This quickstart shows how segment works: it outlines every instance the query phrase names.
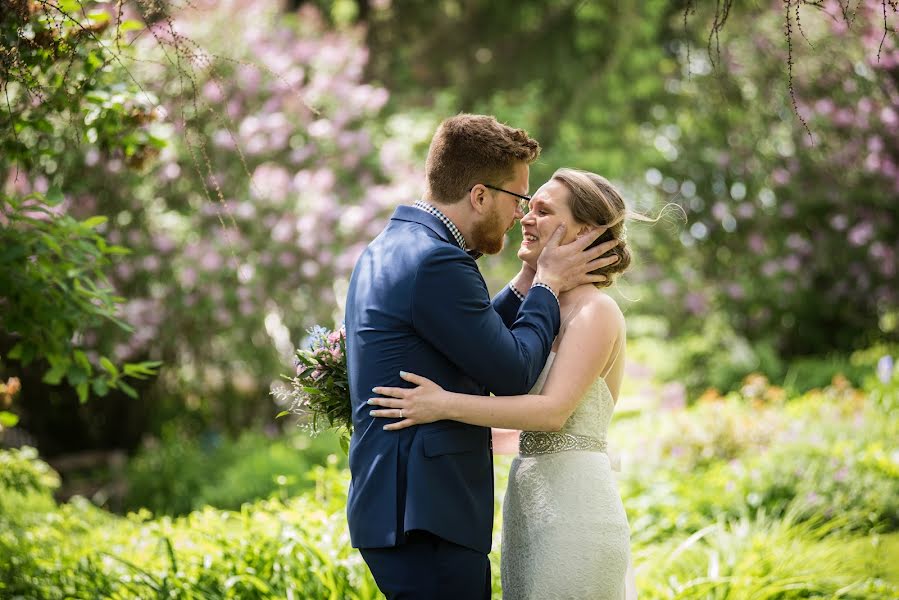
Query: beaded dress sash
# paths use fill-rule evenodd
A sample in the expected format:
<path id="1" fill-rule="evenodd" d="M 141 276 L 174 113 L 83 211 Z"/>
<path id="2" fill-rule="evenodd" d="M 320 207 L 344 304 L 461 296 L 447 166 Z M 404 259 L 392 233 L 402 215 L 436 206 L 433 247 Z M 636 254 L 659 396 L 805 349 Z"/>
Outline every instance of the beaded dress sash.
<path id="1" fill-rule="evenodd" d="M 567 451 L 588 451 L 607 452 L 607 440 L 564 432 L 544 432 L 522 431 L 519 440 L 519 455 L 524 456 L 534 456 Z"/>

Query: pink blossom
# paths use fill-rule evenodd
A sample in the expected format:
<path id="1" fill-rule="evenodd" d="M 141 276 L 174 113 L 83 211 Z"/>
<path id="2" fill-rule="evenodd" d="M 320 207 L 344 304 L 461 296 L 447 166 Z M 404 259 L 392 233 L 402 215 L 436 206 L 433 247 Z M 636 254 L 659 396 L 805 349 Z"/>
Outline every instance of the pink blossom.
<path id="1" fill-rule="evenodd" d="M 755 208 L 753 204 L 749 202 L 741 202 L 737 208 L 737 215 L 742 219 L 748 219 L 752 217 L 755 213 Z"/>
<path id="2" fill-rule="evenodd" d="M 848 225 L 848 220 L 846 216 L 841 214 L 842 215 L 835 215 L 830 219 L 830 223 L 833 228 L 838 231 L 843 231 Z"/>
<path id="3" fill-rule="evenodd" d="M 772 173 L 772 179 L 777 185 L 781 186 L 785 185 L 789 182 L 790 178 L 789 172 L 781 168 L 776 168 Z"/>
<path id="4" fill-rule="evenodd" d="M 673 280 L 668 279 L 663 281 L 659 285 L 659 290 L 662 295 L 668 297 L 672 297 L 677 291 L 677 285 Z"/>
<path id="5" fill-rule="evenodd" d="M 742 286 L 738 284 L 730 284 L 726 287 L 728 296 L 733 299 L 737 300 L 741 299 L 745 297 L 745 292 Z"/>
<path id="6" fill-rule="evenodd" d="M 753 232 L 748 237 L 748 244 L 750 248 L 754 253 L 758 254 L 762 253 L 765 249 L 765 240 L 760 234 Z"/>
<path id="7" fill-rule="evenodd" d="M 708 309 L 708 303 L 706 298 L 703 294 L 696 292 L 690 292 L 685 299 L 685 306 L 690 313 L 694 315 L 698 315 L 706 313 Z"/>
<path id="8" fill-rule="evenodd" d="M 207 251 L 200 259 L 200 265 L 203 270 L 208 271 L 213 271 L 219 269 L 223 264 L 223 259 L 216 251 Z"/>
<path id="9" fill-rule="evenodd" d="M 798 256 L 791 254 L 782 260 L 783 267 L 787 272 L 795 273 L 800 269 L 801 263 Z"/>
<path id="10" fill-rule="evenodd" d="M 179 273 L 179 278 L 183 286 L 190 288 L 194 286 L 196 282 L 197 278 L 197 274 L 196 270 L 190 267 L 182 269 Z"/>
<path id="11" fill-rule="evenodd" d="M 873 226 L 867 222 L 863 222 L 850 229 L 848 236 L 850 243 L 855 246 L 861 246 L 867 244 L 872 238 L 874 234 Z"/>
<path id="12" fill-rule="evenodd" d="M 834 109 L 834 105 L 833 101 L 829 98 L 820 99 L 815 102 L 815 110 L 820 114 L 825 115 L 829 115 Z"/>
<path id="13" fill-rule="evenodd" d="M 209 102 L 218 103 L 222 101 L 224 97 L 223 91 L 218 83 L 213 80 L 208 80 L 203 87 L 203 95 Z"/>
<path id="14" fill-rule="evenodd" d="M 853 115 L 848 109 L 842 108 L 837 110 L 833 118 L 833 122 L 837 125 L 844 127 L 853 124 Z"/>

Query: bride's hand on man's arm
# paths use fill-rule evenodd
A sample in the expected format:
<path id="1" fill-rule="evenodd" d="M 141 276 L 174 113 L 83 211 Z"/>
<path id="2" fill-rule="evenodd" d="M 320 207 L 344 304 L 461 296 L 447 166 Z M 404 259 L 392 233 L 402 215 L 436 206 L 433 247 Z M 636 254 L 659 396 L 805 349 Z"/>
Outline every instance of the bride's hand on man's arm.
<path id="1" fill-rule="evenodd" d="M 417 386 L 413 388 L 381 387 L 374 387 L 372 392 L 383 397 L 370 398 L 367 404 L 381 408 L 374 409 L 369 413 L 375 417 L 398 419 L 403 420 L 383 426 L 385 430 L 397 430 L 416 425 L 429 423 L 447 418 L 445 407 L 448 394 L 441 386 L 426 378 L 412 373 L 400 372 L 401 378 Z"/>

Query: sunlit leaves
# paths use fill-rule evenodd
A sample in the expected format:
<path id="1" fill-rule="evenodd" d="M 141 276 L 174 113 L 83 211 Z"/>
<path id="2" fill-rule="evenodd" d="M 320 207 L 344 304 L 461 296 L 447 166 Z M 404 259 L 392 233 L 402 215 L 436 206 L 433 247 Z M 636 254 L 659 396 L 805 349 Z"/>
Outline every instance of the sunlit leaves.
<path id="1" fill-rule="evenodd" d="M 5 308 L 0 318 L 1 329 L 18 341 L 6 357 L 27 366 L 36 358 L 43 358 L 49 365 L 42 377 L 44 384 L 55 385 L 65 382 L 74 388 L 81 402 L 87 401 L 92 384 L 95 393 L 105 393 L 111 386 L 132 394 L 133 389 L 123 382 L 116 366 L 104 357 L 99 362 L 106 372 L 96 374 L 88 354 L 72 340 L 105 321 L 128 327 L 118 319 L 116 305 L 120 300 L 112 292 L 103 272 L 110 264 L 110 248 L 95 230 L 107 222 L 106 216 L 95 216 L 80 222 L 40 202 L 44 197 L 35 193 L 26 200 L 2 196 L 3 215 L 7 223 L 0 231 L 0 241 L 4 250 L 0 256 L 0 299 L 4 300 Z M 144 378 L 155 373 L 159 362 L 125 366 L 124 377 Z"/>

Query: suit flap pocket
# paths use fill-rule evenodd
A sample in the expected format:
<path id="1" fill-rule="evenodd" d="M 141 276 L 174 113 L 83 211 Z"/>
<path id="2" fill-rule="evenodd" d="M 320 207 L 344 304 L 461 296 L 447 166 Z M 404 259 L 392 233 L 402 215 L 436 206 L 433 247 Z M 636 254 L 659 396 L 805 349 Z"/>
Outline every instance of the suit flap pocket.
<path id="1" fill-rule="evenodd" d="M 429 457 L 473 451 L 480 449 L 486 449 L 486 444 L 482 435 L 478 435 L 479 432 L 470 430 L 446 430 L 431 433 L 423 437 L 423 449 L 425 456 Z"/>

